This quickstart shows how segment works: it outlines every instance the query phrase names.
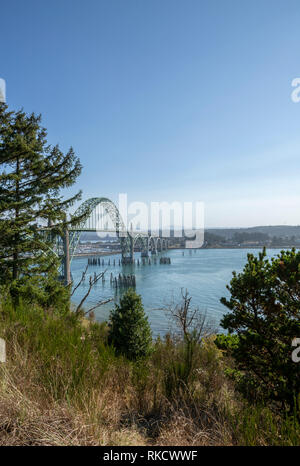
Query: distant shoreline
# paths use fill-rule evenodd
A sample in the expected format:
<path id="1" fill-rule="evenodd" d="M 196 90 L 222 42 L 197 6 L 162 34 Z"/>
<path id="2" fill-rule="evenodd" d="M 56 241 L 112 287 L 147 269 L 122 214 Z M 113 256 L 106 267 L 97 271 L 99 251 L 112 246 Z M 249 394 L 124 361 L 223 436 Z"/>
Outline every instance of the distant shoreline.
<path id="1" fill-rule="evenodd" d="M 300 249 L 300 246 L 247 246 L 240 246 L 242 247 L 236 246 L 221 246 L 217 247 L 210 246 L 203 248 L 196 248 L 197 250 L 218 249 L 241 249 L 245 250 L 256 249 L 262 249 L 266 247 L 267 251 L 269 249 L 279 249 L 277 250 L 286 249 L 290 249 L 294 248 L 296 249 Z M 84 253 L 77 253 L 72 257 L 78 257 L 99 256 L 108 256 L 112 255 L 121 254 L 121 250 L 117 250 L 115 251 L 104 251 Z M 174 248 L 170 248 L 166 251 L 177 250 L 184 250 L 188 251 L 193 249 L 194 248 Z"/>
<path id="2" fill-rule="evenodd" d="M 119 254 L 122 252 L 120 251 L 100 251 L 98 252 L 80 253 L 76 253 L 72 256 L 75 257 L 85 257 L 98 255 L 99 256 L 106 256 L 110 255 Z"/>

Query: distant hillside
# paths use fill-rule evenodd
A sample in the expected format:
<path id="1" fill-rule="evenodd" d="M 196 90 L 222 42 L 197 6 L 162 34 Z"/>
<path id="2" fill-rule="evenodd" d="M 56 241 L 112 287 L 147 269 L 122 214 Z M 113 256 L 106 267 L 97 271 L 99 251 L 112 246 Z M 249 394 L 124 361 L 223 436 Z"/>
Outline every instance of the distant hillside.
<path id="1" fill-rule="evenodd" d="M 275 226 L 259 226 L 247 228 L 209 228 L 205 230 L 211 233 L 220 236 L 222 236 L 227 239 L 231 238 L 237 233 L 258 233 L 256 232 L 267 234 L 271 237 L 290 237 L 294 236 L 300 238 L 300 225 L 298 226 L 281 225 Z"/>
<path id="2" fill-rule="evenodd" d="M 247 228 L 208 228 L 204 230 L 208 232 L 220 236 L 222 236 L 226 239 L 230 239 L 237 233 L 258 233 L 256 232 L 267 234 L 271 237 L 293 237 L 300 238 L 300 226 L 281 225 L 275 226 L 259 226 Z M 99 241 L 99 239 L 104 239 L 106 234 L 99 236 L 95 233 L 84 233 L 81 237 L 81 241 Z M 109 236 L 113 239 L 113 234 Z"/>

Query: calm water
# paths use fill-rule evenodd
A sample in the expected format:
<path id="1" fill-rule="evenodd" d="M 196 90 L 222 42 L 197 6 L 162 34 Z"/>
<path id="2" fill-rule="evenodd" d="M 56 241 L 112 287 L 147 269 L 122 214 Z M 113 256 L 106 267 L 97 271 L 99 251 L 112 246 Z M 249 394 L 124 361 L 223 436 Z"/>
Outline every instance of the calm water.
<path id="1" fill-rule="evenodd" d="M 220 302 L 221 296 L 229 296 L 226 286 L 230 281 L 233 270 L 241 271 L 247 259 L 247 252 L 257 254 L 261 250 L 229 249 L 203 249 L 194 251 L 184 250 L 174 250 L 166 251 L 163 255 L 171 258 L 171 265 L 160 265 L 158 259 L 156 265 L 124 266 L 118 266 L 120 255 L 116 255 L 101 257 L 105 262 L 105 266 L 90 266 L 88 274 L 98 273 L 106 269 L 105 283 L 99 282 L 92 291 L 85 306 L 94 304 L 101 299 L 113 298 L 117 302 L 121 294 L 110 285 L 110 272 L 117 276 L 120 272 L 125 274 L 136 273 L 136 291 L 141 294 L 145 310 L 148 315 L 154 334 L 164 334 L 168 329 L 168 321 L 163 308 L 172 302 L 179 302 L 181 288 L 187 289 L 192 297 L 192 304 L 207 312 L 208 316 L 218 324 L 226 309 Z M 73 282 L 78 282 L 87 263 L 87 257 L 73 258 L 72 267 Z M 106 320 L 109 315 L 109 311 L 113 306 L 113 302 L 99 308 L 95 312 L 96 319 L 100 321 Z M 76 292 L 73 297 L 74 303 L 78 303 L 87 289 L 87 284 L 83 284 Z M 269 257 L 279 254 L 278 250 L 269 249 L 267 252 Z M 107 265 L 109 259 L 112 265 L 115 258 L 116 266 Z M 140 254 L 136 252 L 135 259 L 139 258 Z"/>

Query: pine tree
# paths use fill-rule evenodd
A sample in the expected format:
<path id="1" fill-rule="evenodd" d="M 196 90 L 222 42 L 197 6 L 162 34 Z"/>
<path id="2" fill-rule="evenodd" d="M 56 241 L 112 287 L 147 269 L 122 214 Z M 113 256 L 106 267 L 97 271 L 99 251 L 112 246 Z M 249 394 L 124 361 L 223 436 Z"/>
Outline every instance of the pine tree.
<path id="1" fill-rule="evenodd" d="M 113 344 L 118 353 L 124 354 L 129 360 L 134 360 L 148 356 L 151 350 L 151 345 L 152 339 L 150 326 L 144 311 L 140 295 L 136 294 L 134 290 L 129 289 L 120 300 L 120 304 L 116 306 L 110 315 L 109 330 L 109 342 Z"/>
<path id="2" fill-rule="evenodd" d="M 221 326 L 229 332 L 229 336 L 218 337 L 216 344 L 234 358 L 236 365 L 235 370 L 229 372 L 237 382 L 237 386 L 246 397 L 253 401 L 258 400 L 262 402 L 276 405 L 281 409 L 284 405 L 292 411 L 296 400 L 299 396 L 300 376 L 299 366 L 291 358 L 293 339 L 300 334 L 300 252 L 296 252 L 295 249 L 282 251 L 278 256 L 268 260 L 265 249 L 257 257 L 252 254 L 248 254 L 248 260 L 242 272 L 238 273 L 233 272 L 233 277 L 228 288 L 231 295 L 229 299 L 224 297 L 220 300 L 230 311 L 221 319 Z"/>
<path id="3" fill-rule="evenodd" d="M 72 148 L 65 154 L 60 150 L 59 145 L 51 146 L 46 141 L 47 132 L 41 125 L 41 117 L 34 114 L 28 115 L 22 111 L 8 111 L 6 104 L 0 104 L 0 285 L 14 285 L 19 286 L 28 277 L 32 280 L 37 277 L 54 276 L 57 269 L 58 263 L 54 254 L 49 254 L 52 244 L 52 237 L 50 233 L 46 239 L 40 227 L 41 223 L 51 225 L 54 232 L 62 232 L 66 225 L 66 211 L 74 202 L 80 198 L 80 192 L 68 199 L 62 199 L 61 190 L 74 184 L 81 171 L 81 165 Z"/>

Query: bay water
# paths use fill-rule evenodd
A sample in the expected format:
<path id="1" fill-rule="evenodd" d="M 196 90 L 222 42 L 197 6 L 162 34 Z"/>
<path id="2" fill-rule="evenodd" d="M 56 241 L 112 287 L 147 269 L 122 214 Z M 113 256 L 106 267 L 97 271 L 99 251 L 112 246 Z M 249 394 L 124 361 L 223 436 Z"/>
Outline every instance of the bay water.
<path id="1" fill-rule="evenodd" d="M 241 272 L 247 260 L 247 253 L 257 254 L 262 250 L 250 249 L 207 249 L 187 250 L 176 249 L 165 251 L 157 255 L 156 264 L 154 264 L 154 256 L 150 257 L 152 264 L 119 266 L 120 254 L 105 256 L 90 256 L 104 261 L 104 265 L 90 266 L 88 270 L 86 280 L 78 289 L 72 297 L 74 304 L 79 303 L 88 288 L 88 276 L 105 271 L 105 281 L 100 280 L 92 290 L 84 306 L 86 310 L 100 300 L 113 299 L 113 301 L 95 310 L 95 320 L 103 321 L 108 319 L 110 310 L 114 307 L 114 303 L 118 302 L 125 288 L 115 288 L 110 282 L 110 274 L 112 273 L 114 277 L 123 274 L 136 274 L 136 292 L 141 295 L 145 311 L 148 316 L 154 335 L 164 335 L 169 329 L 169 320 L 165 309 L 169 306 L 180 302 L 181 290 L 187 290 L 192 299 L 191 303 L 192 307 L 198 307 L 202 312 L 206 312 L 207 316 L 218 327 L 221 318 L 228 310 L 220 301 L 221 296 L 230 297 L 226 286 L 232 278 L 232 271 Z M 71 266 L 72 275 L 75 285 L 80 279 L 81 275 L 87 264 L 88 256 L 74 257 Z M 160 264 L 158 259 L 162 256 L 170 258 L 171 264 Z M 279 253 L 279 249 L 270 249 L 266 251 L 269 258 Z M 135 259 L 141 261 L 140 254 L 135 252 Z"/>

